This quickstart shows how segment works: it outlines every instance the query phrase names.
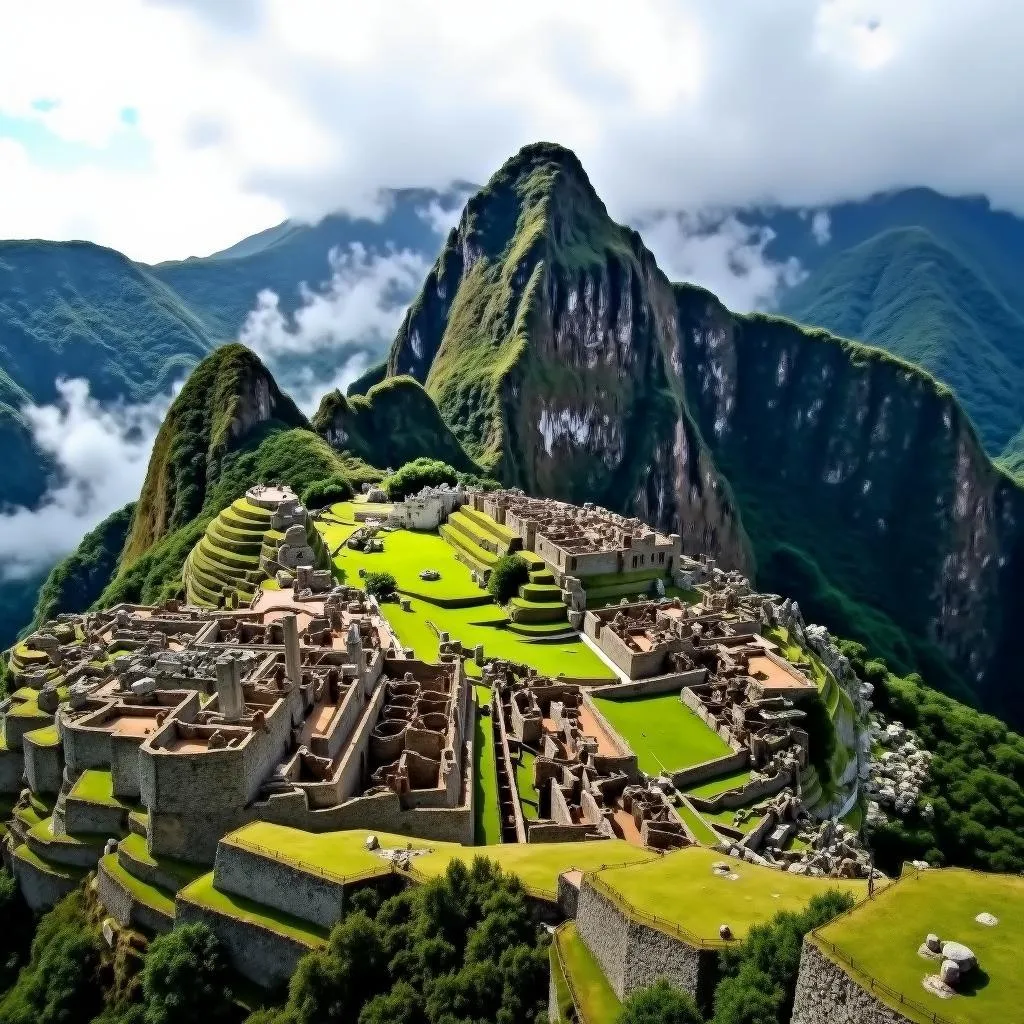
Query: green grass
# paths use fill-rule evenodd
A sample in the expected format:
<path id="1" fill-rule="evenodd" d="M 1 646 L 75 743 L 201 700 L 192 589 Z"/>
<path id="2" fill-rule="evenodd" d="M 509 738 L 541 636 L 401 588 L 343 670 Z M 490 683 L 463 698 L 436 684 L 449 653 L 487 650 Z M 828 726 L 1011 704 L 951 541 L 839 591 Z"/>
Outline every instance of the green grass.
<path id="1" fill-rule="evenodd" d="M 727 923 L 737 938 L 743 939 L 753 925 L 765 922 L 782 910 L 801 910 L 814 894 L 834 887 L 849 892 L 859 899 L 866 896 L 866 882 L 837 879 L 819 879 L 795 875 L 729 858 L 716 851 L 699 847 L 689 847 L 648 862 L 600 872 L 599 879 L 637 911 L 664 919 L 709 942 L 719 942 L 719 926 Z M 739 879 L 733 880 L 712 874 L 712 863 L 728 859 Z"/>
<path id="2" fill-rule="evenodd" d="M 477 845 L 497 844 L 501 842 L 501 828 L 497 789 L 496 764 L 491 718 L 478 714 L 475 727 L 474 804 L 474 840 Z M 475 687 L 477 702 L 480 708 L 486 707 L 490 699 L 490 688 L 478 683 Z"/>
<path id="3" fill-rule="evenodd" d="M 57 747 L 60 743 L 60 737 L 56 725 L 51 725 L 43 728 L 30 731 L 24 734 L 23 739 L 42 747 Z"/>
<path id="4" fill-rule="evenodd" d="M 428 621 L 470 649 L 483 643 L 485 657 L 508 659 L 532 666 L 545 675 L 554 676 L 561 674 L 571 678 L 594 678 L 614 681 L 616 677 L 598 656 L 579 639 L 542 643 L 531 642 L 530 638 L 500 626 L 507 621 L 498 606 L 446 608 L 412 598 L 410 612 L 403 612 L 397 604 L 389 603 L 382 606 L 384 613 L 403 645 L 413 648 L 419 658 L 435 661 L 438 655 L 438 637 L 430 628 Z M 489 618 L 493 624 L 482 624 Z"/>
<path id="5" fill-rule="evenodd" d="M 750 781 L 751 775 L 749 769 L 728 774 L 707 782 L 692 787 L 686 790 L 687 795 L 709 799 L 721 793 L 737 788 Z"/>
<path id="6" fill-rule="evenodd" d="M 572 995 L 565 978 L 563 970 L 554 942 L 549 946 L 549 969 L 552 981 L 556 991 L 557 1009 L 557 1016 L 549 1020 L 549 1024 L 569 1024 L 574 1005 Z"/>
<path id="7" fill-rule="evenodd" d="M 675 693 L 622 701 L 595 698 L 598 707 L 612 726 L 626 741 L 637 755 L 640 768 L 650 774 L 674 771 L 730 754 L 730 747 L 684 704 Z"/>
<path id="8" fill-rule="evenodd" d="M 698 842 L 705 846 L 714 846 L 722 841 L 720 836 L 709 826 L 702 816 L 684 801 L 676 808 L 676 812 Z"/>
<path id="9" fill-rule="evenodd" d="M 156 858 L 149 852 L 146 839 L 134 833 L 130 833 L 120 841 L 119 848 L 134 860 L 175 879 L 181 887 L 191 883 L 202 874 L 206 873 L 205 867 L 168 857 Z"/>
<path id="10" fill-rule="evenodd" d="M 260 903 L 218 890 L 213 886 L 213 872 L 200 876 L 177 895 L 182 899 L 243 922 L 262 927 L 295 940 L 309 947 L 321 946 L 326 941 L 327 931 Z"/>
<path id="11" fill-rule="evenodd" d="M 539 815 L 539 795 L 533 784 L 533 766 L 537 755 L 521 747 L 520 759 L 515 766 L 517 788 L 522 812 L 525 818 L 533 820 L 537 819 Z"/>
<path id="12" fill-rule="evenodd" d="M 607 980 L 601 968 L 578 934 L 575 923 L 570 921 L 559 928 L 555 934 L 554 944 L 561 967 L 572 980 L 572 986 L 579 998 L 581 1004 L 578 1008 L 584 1024 L 614 1024 L 621 1011 L 621 1004 Z"/>
<path id="13" fill-rule="evenodd" d="M 712 825 L 723 825 L 745 834 L 753 830 L 763 819 L 763 815 L 755 815 L 740 824 L 733 824 L 733 818 L 739 808 L 713 812 L 700 811 L 700 817 Z"/>
<path id="14" fill-rule="evenodd" d="M 139 902 L 150 908 L 173 918 L 175 911 L 174 895 L 159 887 L 143 881 L 137 878 L 122 867 L 116 853 L 103 856 L 100 862 L 104 870 Z"/>
<path id="15" fill-rule="evenodd" d="M 1024 1000 L 1024 973 L 1020 969 L 1020 947 L 1024 932 L 1024 878 L 1010 875 L 993 875 L 957 869 L 908 872 L 897 882 L 854 910 L 815 933 L 826 955 L 835 956 L 824 943 L 830 943 L 856 963 L 860 973 L 873 977 L 944 1018 L 970 1024 L 1018 1020 Z M 965 984 L 966 993 L 942 1001 L 922 988 L 922 978 L 936 971 L 937 964 L 921 958 L 916 951 L 928 932 L 969 945 L 978 958 L 979 973 L 974 984 Z M 876 989 L 875 994 L 913 1020 L 926 1021 L 930 1019 Z M 981 912 L 994 913 L 1000 920 L 996 927 L 981 926 L 974 919 Z"/>
<path id="16" fill-rule="evenodd" d="M 40 857 L 25 844 L 20 844 L 12 852 L 12 856 L 25 862 L 38 870 L 50 875 L 69 880 L 77 880 L 85 875 L 86 869 L 76 866 L 53 862 Z"/>
<path id="17" fill-rule="evenodd" d="M 112 807 L 126 807 L 123 803 L 113 795 L 112 784 L 112 774 L 110 770 L 96 769 L 91 769 L 83 772 L 74 785 L 70 793 L 71 798 Z"/>

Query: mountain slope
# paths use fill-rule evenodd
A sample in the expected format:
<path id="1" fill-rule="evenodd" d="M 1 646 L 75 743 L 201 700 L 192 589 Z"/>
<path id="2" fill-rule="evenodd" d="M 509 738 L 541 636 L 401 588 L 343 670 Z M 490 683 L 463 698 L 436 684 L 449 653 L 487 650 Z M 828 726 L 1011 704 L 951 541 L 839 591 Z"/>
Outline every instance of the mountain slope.
<path id="1" fill-rule="evenodd" d="M 965 678 L 989 706 L 1024 715 L 1023 696 L 1006 683 L 1016 634 L 1024 624 L 1024 607 L 1017 584 L 1024 566 L 1024 492 L 993 466 L 952 394 L 927 374 L 883 352 L 800 327 L 781 318 L 734 316 L 704 289 L 669 285 L 636 234 L 611 222 L 573 154 L 544 143 L 518 153 L 471 201 L 395 338 L 387 370 L 421 379 L 467 450 L 507 482 L 540 493 L 599 501 L 681 533 L 687 551 L 707 551 L 810 604 L 813 616 L 867 642 L 902 669 L 925 668 L 933 682 L 962 691 Z"/>
<path id="2" fill-rule="evenodd" d="M 347 398 L 337 389 L 325 395 L 312 421 L 312 427 L 337 449 L 344 450 L 376 466 L 398 468 L 410 460 L 425 456 L 443 461 L 460 471 L 477 473 L 479 469 L 467 455 L 456 437 L 440 415 L 436 406 L 417 381 L 407 376 L 392 377 L 368 390 L 368 394 Z"/>
<path id="3" fill-rule="evenodd" d="M 308 423 L 290 398 L 282 394 L 270 373 L 252 352 L 237 343 L 219 348 L 196 367 L 169 410 L 158 433 L 122 560 L 122 570 L 128 568 L 159 539 L 194 520 L 203 508 L 209 492 L 221 475 L 224 458 L 254 431 L 272 424 L 287 427 L 308 427 Z"/>
<path id="4" fill-rule="evenodd" d="M 726 488 L 689 417 L 674 395 L 663 352 L 675 335 L 675 309 L 671 288 L 637 234 L 612 222 L 575 156 L 558 146 L 541 143 L 527 147 L 509 161 L 469 203 L 398 332 L 388 360 L 388 375 L 408 374 L 420 380 L 470 455 L 508 483 L 571 500 L 626 504 L 648 520 L 680 530 L 692 546 L 716 550 L 735 564 L 748 565 L 750 553 Z"/>
<path id="5" fill-rule="evenodd" d="M 1024 318 L 956 252 L 940 244 L 927 230 L 917 227 L 888 230 L 840 253 L 785 296 L 786 312 L 802 322 L 824 326 L 839 334 L 874 343 L 927 369 L 951 388 L 974 421 L 989 452 L 999 452 L 1024 421 Z"/>

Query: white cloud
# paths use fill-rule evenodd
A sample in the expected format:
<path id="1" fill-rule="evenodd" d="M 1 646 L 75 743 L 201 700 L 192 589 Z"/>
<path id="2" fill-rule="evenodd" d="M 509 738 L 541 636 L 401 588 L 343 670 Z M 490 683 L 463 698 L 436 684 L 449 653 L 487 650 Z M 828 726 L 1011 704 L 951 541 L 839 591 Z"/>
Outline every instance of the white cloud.
<path id="1" fill-rule="evenodd" d="M 0 580 L 25 578 L 44 569 L 77 547 L 84 534 L 117 509 L 138 498 L 156 433 L 173 396 L 167 395 L 139 405 L 116 404 L 104 406 L 91 397 L 88 383 L 82 379 L 57 380 L 58 401 L 51 405 L 23 407 L 22 412 L 28 422 L 37 447 L 53 459 L 59 475 L 36 509 L 18 507 L 0 514 Z"/>
<path id="2" fill-rule="evenodd" d="M 361 244 L 355 243 L 346 250 L 333 250 L 327 255 L 332 277 L 321 291 L 314 291 L 304 282 L 300 287 L 301 305 L 291 317 L 282 312 L 278 295 L 267 288 L 259 293 L 256 308 L 249 313 L 240 332 L 240 340 L 258 354 L 272 362 L 282 356 L 305 354 L 338 347 L 352 341 L 375 340 L 381 343 L 389 341 L 400 322 L 408 299 L 421 284 L 429 265 L 423 256 L 406 250 L 384 254 L 369 253 Z"/>
<path id="3" fill-rule="evenodd" d="M 711 290 L 730 308 L 739 311 L 772 308 L 781 288 L 799 283 L 804 274 L 797 260 L 776 261 L 767 256 L 766 249 L 775 235 L 770 229 L 743 224 L 734 215 L 696 214 L 663 215 L 638 226 L 644 240 L 655 256 L 660 267 L 671 280 L 693 282 Z"/>
<path id="4" fill-rule="evenodd" d="M 344 394 L 351 383 L 370 366 L 370 358 L 365 352 L 357 352 L 343 361 L 340 367 L 328 374 L 321 376 L 308 367 L 304 367 L 299 372 L 289 376 L 286 389 L 295 402 L 307 416 L 313 416 L 325 394 L 337 389 Z"/>
<path id="5" fill-rule="evenodd" d="M 419 185 L 443 188 L 455 179 L 482 181 L 523 143 L 547 137 L 575 148 L 615 216 L 632 221 L 648 211 L 776 203 L 813 209 L 878 190 L 918 183 L 954 193 L 984 192 L 997 204 L 1024 212 L 1024 137 L 1018 100 L 1024 81 L 1018 50 L 1024 27 L 1024 7 L 1009 0 L 901 0 L 757 0 L 617 3 L 612 0 L 522 0 L 512 8 L 451 0 L 440 6 L 407 0 L 358 5 L 312 0 L 303 3 L 98 0 L 85 4 L 40 0 L 6 10 L 0 41 L 0 115 L 38 120 L 61 145 L 103 150 L 123 127 L 123 111 L 133 109 L 146 158 L 131 166 L 58 158 L 32 138 L 10 137 L 0 163 L 0 236 L 84 236 L 150 260 L 218 249 L 287 216 L 315 219 L 331 209 L 379 213 L 378 189 Z"/>
<path id="6" fill-rule="evenodd" d="M 812 215 L 811 222 L 811 232 L 816 242 L 820 245 L 825 245 L 830 241 L 831 235 L 831 227 L 830 216 L 827 211 L 817 211 Z"/>

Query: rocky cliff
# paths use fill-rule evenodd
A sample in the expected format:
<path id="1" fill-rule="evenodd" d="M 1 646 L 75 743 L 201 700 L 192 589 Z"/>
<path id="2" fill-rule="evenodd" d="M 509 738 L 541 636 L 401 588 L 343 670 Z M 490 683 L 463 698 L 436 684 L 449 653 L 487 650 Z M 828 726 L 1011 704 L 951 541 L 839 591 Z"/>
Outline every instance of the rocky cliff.
<path id="1" fill-rule="evenodd" d="M 989 706 L 1020 719 L 1024 703 L 1009 681 L 1013 639 L 1024 622 L 1024 603 L 1012 585 L 1024 566 L 1024 493 L 985 456 L 974 430 L 948 391 L 927 374 L 890 355 L 776 318 L 734 316 L 704 289 L 669 283 L 636 233 L 612 222 L 574 154 L 542 143 L 515 155 L 470 202 L 397 334 L 388 362 L 389 375 L 408 373 L 420 380 L 468 451 L 508 483 L 569 500 L 595 500 L 680 532 L 689 551 L 710 551 L 725 563 L 757 574 L 761 586 L 800 598 L 812 617 L 866 642 L 904 672 L 916 668 L 951 690 L 968 682 Z"/>
<path id="2" fill-rule="evenodd" d="M 122 556 L 121 571 L 125 570 L 161 538 L 195 519 L 203 508 L 208 488 L 217 482 L 224 457 L 258 429 L 272 423 L 295 428 L 309 425 L 292 400 L 281 392 L 273 378 L 256 355 L 243 346 L 234 343 L 218 349 L 199 364 L 172 405 L 158 433 L 130 533 Z"/>
<path id="3" fill-rule="evenodd" d="M 421 381 L 470 455 L 509 484 L 574 501 L 591 500 L 627 509 L 680 535 L 691 550 L 711 550 L 728 562 L 749 569 L 752 557 L 728 490 L 683 403 L 677 377 L 668 373 L 665 355 L 676 337 L 676 306 L 671 287 L 637 234 L 612 222 L 575 156 L 556 145 L 539 144 L 522 149 L 468 204 L 399 330 L 388 360 L 388 375 L 408 374 Z"/>

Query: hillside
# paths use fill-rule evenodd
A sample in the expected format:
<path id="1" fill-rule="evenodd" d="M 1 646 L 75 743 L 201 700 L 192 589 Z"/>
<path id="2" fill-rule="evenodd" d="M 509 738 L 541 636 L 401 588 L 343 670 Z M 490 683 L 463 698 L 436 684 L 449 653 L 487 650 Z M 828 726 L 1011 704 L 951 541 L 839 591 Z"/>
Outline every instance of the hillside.
<path id="1" fill-rule="evenodd" d="M 544 144 L 525 148 L 471 199 L 395 339 L 387 371 L 419 378 L 469 452 L 506 481 L 536 493 L 603 502 L 678 532 L 689 550 L 709 552 L 808 604 L 809 613 L 884 654 L 899 670 L 924 669 L 934 682 L 962 693 L 965 679 L 989 706 L 1022 714 L 1021 698 L 1001 678 L 1024 613 L 1014 585 L 1024 565 L 1024 493 L 994 468 L 953 396 L 930 376 L 881 352 L 776 318 L 734 316 L 704 289 L 669 285 L 636 233 L 612 223 L 573 153 Z"/>
<path id="2" fill-rule="evenodd" d="M 459 471 L 474 472 L 478 470 L 419 383 L 409 377 L 400 376 L 391 378 L 369 389 L 368 393 L 347 398 L 336 389 L 323 397 L 311 426 L 336 449 L 349 451 L 354 455 L 377 466 L 397 468 L 419 457 L 429 456 L 447 463 Z"/>
<path id="3" fill-rule="evenodd" d="M 837 255 L 784 297 L 785 312 L 801 322 L 824 326 L 836 333 L 875 344 L 925 368 L 951 388 L 976 425 L 987 450 L 998 454 L 1024 421 L 1024 317 L 1010 306 L 994 287 L 965 260 L 922 227 L 889 229 Z"/>
<path id="4" fill-rule="evenodd" d="M 285 427 L 305 427 L 309 425 L 290 398 L 282 394 L 275 381 L 257 357 L 242 345 L 234 344 L 218 348 L 195 369 L 167 413 L 156 439 L 130 533 L 125 546 L 121 569 L 127 569 L 158 540 L 193 521 L 204 507 L 210 489 L 219 480 L 226 455 L 256 430 L 276 424 Z"/>
<path id="5" fill-rule="evenodd" d="M 515 155 L 468 204 L 398 332 L 388 360 L 388 375 L 408 374 L 420 380 L 470 455 L 490 472 L 530 492 L 632 508 L 646 520 L 677 527 L 691 548 L 715 551 L 734 564 L 749 565 L 750 553 L 727 490 L 690 418 L 671 390 L 664 355 L 674 335 L 674 301 L 670 287 L 636 233 L 613 223 L 574 155 L 552 144 L 536 144 Z"/>

